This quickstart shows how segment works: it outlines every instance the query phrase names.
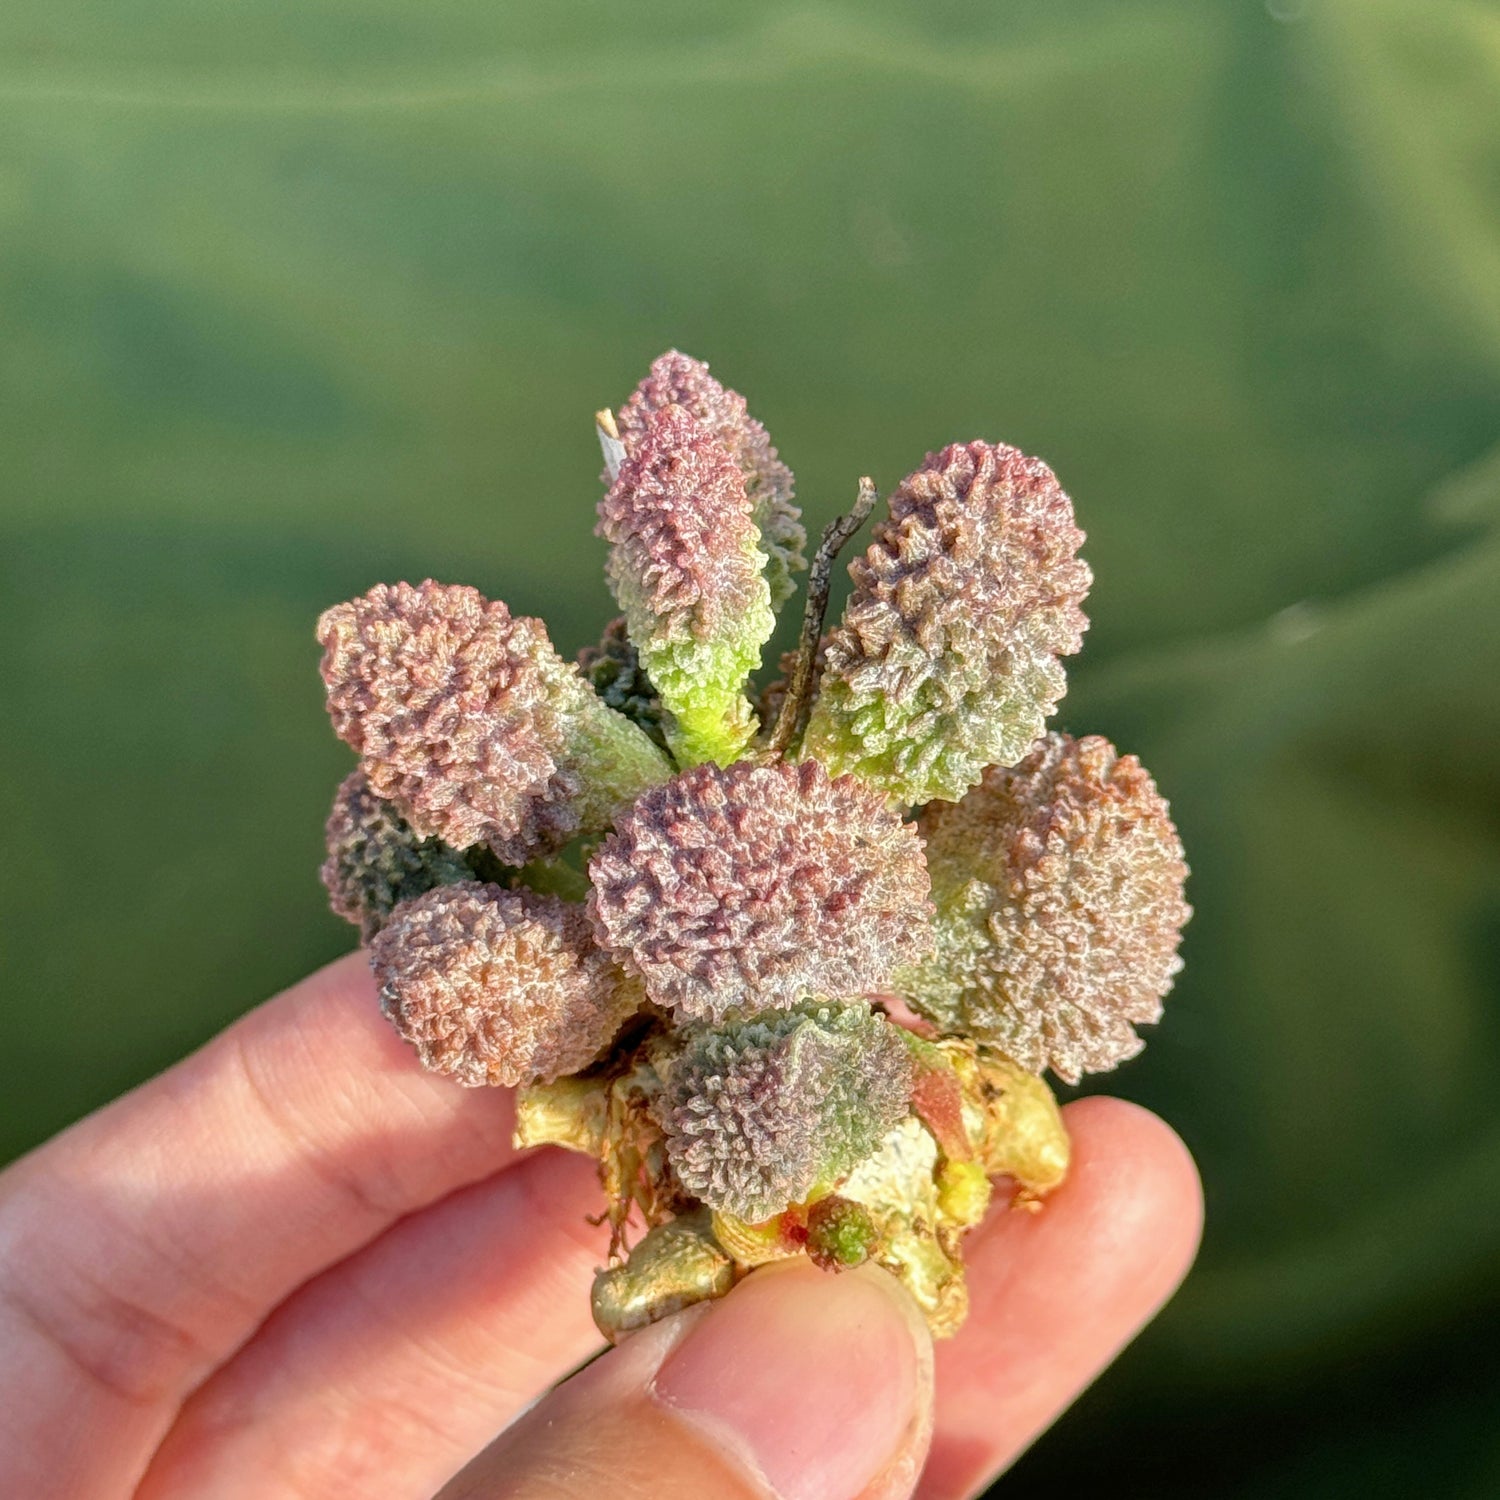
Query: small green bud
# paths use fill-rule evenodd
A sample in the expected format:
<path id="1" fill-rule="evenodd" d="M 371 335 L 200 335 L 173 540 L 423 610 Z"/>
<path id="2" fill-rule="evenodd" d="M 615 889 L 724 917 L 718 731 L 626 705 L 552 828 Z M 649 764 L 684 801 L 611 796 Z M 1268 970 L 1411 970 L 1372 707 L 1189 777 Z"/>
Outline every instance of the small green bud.
<path id="1" fill-rule="evenodd" d="M 877 1228 L 868 1210 L 862 1205 L 833 1194 L 816 1201 L 808 1210 L 806 1247 L 809 1257 L 823 1269 L 836 1271 L 860 1266 L 869 1258 L 879 1239 Z"/>

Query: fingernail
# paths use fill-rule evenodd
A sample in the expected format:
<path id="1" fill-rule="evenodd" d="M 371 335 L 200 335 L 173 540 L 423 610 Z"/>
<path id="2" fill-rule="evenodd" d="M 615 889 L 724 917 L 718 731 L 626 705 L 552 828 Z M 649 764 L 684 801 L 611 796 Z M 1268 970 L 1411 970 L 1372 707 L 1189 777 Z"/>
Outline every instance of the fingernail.
<path id="1" fill-rule="evenodd" d="M 872 1266 L 834 1275 L 798 1261 L 759 1269 L 701 1318 L 663 1363 L 650 1388 L 654 1400 L 697 1429 L 726 1456 L 757 1473 L 779 1500 L 853 1500 L 909 1448 L 925 1422 L 931 1387 L 931 1345 L 917 1309 L 893 1278 Z"/>

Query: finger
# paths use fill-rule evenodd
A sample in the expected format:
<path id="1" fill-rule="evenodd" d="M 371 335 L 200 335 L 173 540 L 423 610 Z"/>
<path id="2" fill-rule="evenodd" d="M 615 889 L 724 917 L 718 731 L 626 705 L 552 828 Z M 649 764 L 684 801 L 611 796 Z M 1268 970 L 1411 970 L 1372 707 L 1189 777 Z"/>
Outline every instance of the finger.
<path id="1" fill-rule="evenodd" d="M 71 1129 L 0 1176 L 0 1481 L 0 1493 L 102 1497 L 127 1494 L 180 1402 L 298 1284 L 368 1241 L 401 1216 L 510 1161 L 511 1102 L 504 1090 L 465 1090 L 423 1071 L 381 1017 L 365 959 L 351 954 L 248 1015 L 189 1059 Z"/>
<path id="2" fill-rule="evenodd" d="M 250 1342 L 190 1398 L 152 1463 L 136 1500 L 291 1500 L 295 1497 L 337 1495 L 354 1500 L 424 1500 L 523 1408 L 600 1346 L 587 1298 L 591 1274 L 607 1254 L 608 1232 L 586 1221 L 601 1199 L 595 1165 L 582 1157 L 546 1150 L 401 1222 L 377 1241 L 291 1295 Z"/>
<path id="3" fill-rule="evenodd" d="M 958 1500 L 978 1494 L 1066 1408 L 1170 1297 L 1193 1261 L 1202 1223 L 1201 1189 L 1194 1164 L 1178 1137 L 1151 1113 L 1116 1099 L 1092 1098 L 1069 1105 L 1064 1114 L 1073 1142 L 1073 1161 L 1067 1181 L 1036 1215 L 1014 1212 L 993 1218 L 965 1244 L 972 1303 L 968 1321 L 955 1339 L 939 1347 L 936 1364 L 939 1413 L 928 1468 L 919 1491 L 921 1500 Z"/>
<path id="4" fill-rule="evenodd" d="M 290 1299 L 261 1334 L 189 1403 L 149 1473 L 141 1500 L 210 1493 L 223 1499 L 321 1493 L 425 1495 L 551 1380 L 578 1362 L 597 1342 L 581 1290 L 604 1249 L 601 1233 L 582 1234 L 598 1189 L 589 1163 L 548 1153 L 399 1226 L 370 1248 Z M 1111 1106 L 1127 1123 L 1104 1141 L 1112 1156 L 1130 1147 L 1132 1129 L 1145 1122 L 1176 1152 L 1175 1139 L 1138 1110 Z M 1086 1105 L 1075 1122 L 1080 1173 L 1092 1171 L 1098 1134 Z M 987 1289 L 977 1283 L 983 1240 L 975 1240 L 976 1319 Z M 1001 1222 L 1034 1226 L 1038 1221 L 1016 1214 Z M 522 1218 L 533 1227 L 529 1238 L 514 1233 Z"/>
<path id="5" fill-rule="evenodd" d="M 897 1500 L 910 1494 L 930 1432 L 931 1348 L 921 1314 L 893 1278 L 871 1267 L 832 1277 L 801 1260 L 756 1270 L 721 1302 L 692 1309 L 639 1333 L 561 1387 L 523 1417 L 442 1492 L 439 1500 L 589 1500 L 607 1492 L 617 1500 L 767 1500 Z"/>

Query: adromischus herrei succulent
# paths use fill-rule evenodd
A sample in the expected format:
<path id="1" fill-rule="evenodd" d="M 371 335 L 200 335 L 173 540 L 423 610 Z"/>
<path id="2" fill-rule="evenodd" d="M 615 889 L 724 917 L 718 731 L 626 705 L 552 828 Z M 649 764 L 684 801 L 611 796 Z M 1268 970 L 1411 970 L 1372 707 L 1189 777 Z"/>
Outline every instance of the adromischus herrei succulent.
<path id="1" fill-rule="evenodd" d="M 1001 1179 L 1011 1200 L 1035 1206 L 1067 1173 L 1068 1141 L 1044 1071 L 1070 1082 L 1134 1056 L 1177 971 L 1186 864 L 1167 806 L 1141 764 L 1104 741 L 1045 729 L 1066 688 L 1061 658 L 1081 648 L 1089 573 L 1070 501 L 1047 465 L 1003 444 L 970 441 L 933 452 L 889 494 L 838 624 L 823 630 L 832 562 L 876 502 L 868 479 L 851 514 L 830 525 L 812 562 L 800 641 L 775 684 L 752 685 L 779 611 L 809 566 L 790 473 L 743 399 L 676 350 L 661 357 L 623 406 L 595 417 L 605 462 L 598 531 L 608 544 L 606 574 L 622 613 L 573 664 L 558 656 L 543 625 L 458 584 L 380 584 L 318 622 L 333 727 L 361 758 L 334 798 L 323 877 L 334 909 L 361 929 L 386 1015 L 423 1065 L 462 1084 L 516 1087 L 519 1141 L 561 1144 L 596 1156 L 613 1243 L 593 1288 L 594 1316 L 610 1338 L 727 1288 L 758 1264 L 803 1253 L 832 1271 L 871 1258 L 904 1280 L 938 1334 L 955 1331 L 966 1311 L 960 1245 Z"/>

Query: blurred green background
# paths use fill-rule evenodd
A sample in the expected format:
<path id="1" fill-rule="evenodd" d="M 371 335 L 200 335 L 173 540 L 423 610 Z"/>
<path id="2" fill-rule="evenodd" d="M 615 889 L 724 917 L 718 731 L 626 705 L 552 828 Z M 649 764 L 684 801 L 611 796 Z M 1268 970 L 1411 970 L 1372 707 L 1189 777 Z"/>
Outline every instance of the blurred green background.
<path id="1" fill-rule="evenodd" d="M 861 471 L 888 486 L 945 440 L 1001 436 L 1049 459 L 1074 495 L 1097 577 L 1091 632 L 1060 721 L 1139 751 L 1173 801 L 1195 871 L 1186 971 L 1146 1055 L 1107 1083 L 1175 1121 L 1203 1164 L 1210 1219 L 1201 1265 L 1163 1320 L 1010 1477 L 1005 1493 L 1249 1497 L 1497 1495 L 1500 1485 L 1500 233 L 1500 6 L 1469 0 L 900 0 L 519 5 L 511 0 L 10 0 L 0 11 L 0 975 L 0 1152 L 13 1153 L 176 1057 L 261 997 L 351 944 L 315 880 L 326 801 L 349 760 L 324 721 L 311 625 L 320 608 L 388 578 L 463 580 L 547 620 L 570 652 L 610 613 L 591 527 L 599 464 L 589 413 L 623 399 L 651 357 L 673 343 L 709 359 L 773 431 L 814 526 L 848 503 Z"/>

